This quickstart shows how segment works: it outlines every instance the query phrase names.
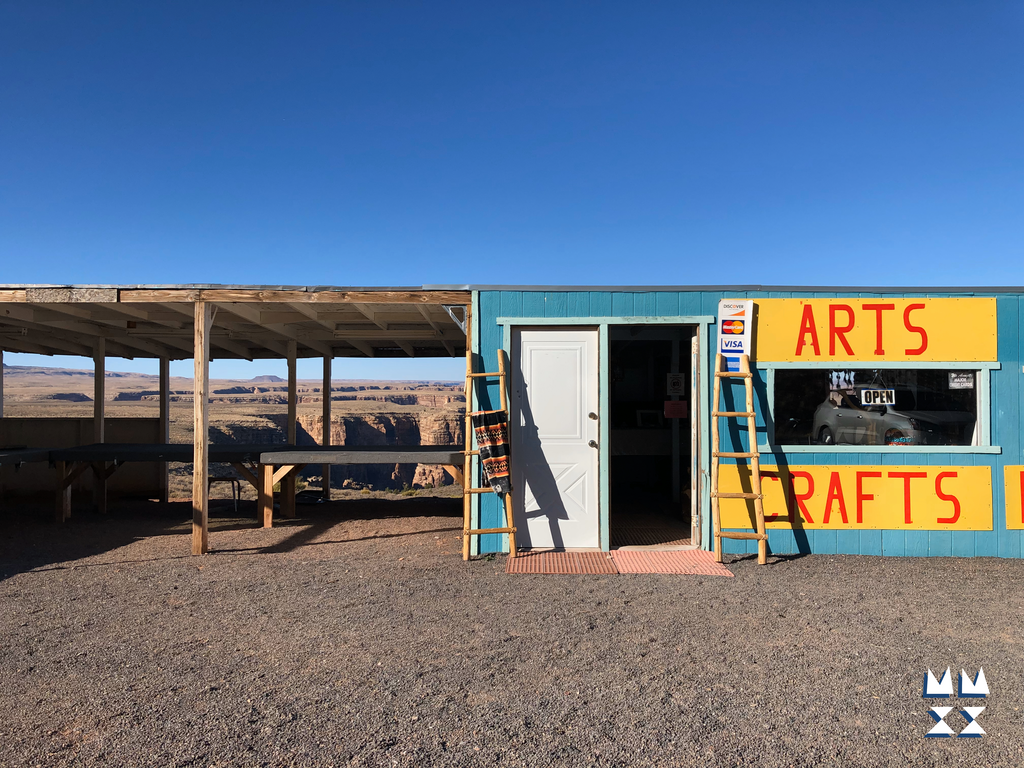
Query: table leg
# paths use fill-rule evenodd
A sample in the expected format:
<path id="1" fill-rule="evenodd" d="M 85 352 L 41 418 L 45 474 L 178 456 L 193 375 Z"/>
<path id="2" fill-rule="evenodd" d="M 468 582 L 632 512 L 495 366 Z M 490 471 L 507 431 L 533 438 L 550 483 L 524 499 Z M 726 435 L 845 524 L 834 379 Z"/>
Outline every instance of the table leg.
<path id="1" fill-rule="evenodd" d="M 293 468 L 281 481 L 281 511 L 283 516 L 287 518 L 292 519 L 296 517 L 296 502 L 295 498 L 296 490 L 297 468 Z"/>
<path id="2" fill-rule="evenodd" d="M 260 464 L 258 468 L 258 479 L 257 522 L 261 521 L 264 528 L 272 528 L 273 512 L 273 465 L 265 464 Z"/>
<path id="3" fill-rule="evenodd" d="M 59 460 L 56 464 L 56 472 L 57 476 L 56 480 L 55 517 L 56 522 L 62 523 L 71 517 L 71 484 L 70 471 L 73 464 Z"/>
<path id="4" fill-rule="evenodd" d="M 106 462 L 93 463 L 94 481 L 94 505 L 98 513 L 106 515 L 107 511 L 107 481 L 108 475 Z"/>

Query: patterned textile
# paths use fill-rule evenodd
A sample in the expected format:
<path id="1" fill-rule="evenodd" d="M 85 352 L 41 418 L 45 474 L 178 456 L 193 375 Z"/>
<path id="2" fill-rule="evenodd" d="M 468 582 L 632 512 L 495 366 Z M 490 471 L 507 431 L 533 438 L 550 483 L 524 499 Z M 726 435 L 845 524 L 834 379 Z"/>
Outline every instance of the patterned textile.
<path id="1" fill-rule="evenodd" d="M 509 467 L 509 438 L 507 416 L 505 412 L 498 411 L 471 412 L 473 426 L 485 479 L 497 495 L 503 495 L 511 491 Z"/>

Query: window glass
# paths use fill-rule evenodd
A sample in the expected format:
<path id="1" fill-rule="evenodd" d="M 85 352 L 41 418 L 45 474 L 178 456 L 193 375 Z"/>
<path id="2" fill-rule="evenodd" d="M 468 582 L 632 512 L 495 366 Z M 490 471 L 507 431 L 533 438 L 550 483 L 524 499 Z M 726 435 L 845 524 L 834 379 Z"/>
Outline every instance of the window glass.
<path id="1" fill-rule="evenodd" d="M 967 446 L 976 444 L 976 432 L 979 373 L 974 371 L 931 369 L 807 369 L 778 369 L 775 373 L 775 442 L 782 445 L 810 444 L 814 445 Z"/>

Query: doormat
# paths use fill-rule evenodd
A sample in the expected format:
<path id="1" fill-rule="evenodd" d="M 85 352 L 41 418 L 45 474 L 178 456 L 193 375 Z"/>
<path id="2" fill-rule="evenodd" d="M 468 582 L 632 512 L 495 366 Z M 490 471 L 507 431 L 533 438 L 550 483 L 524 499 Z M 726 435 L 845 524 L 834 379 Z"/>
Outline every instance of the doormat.
<path id="1" fill-rule="evenodd" d="M 619 573 L 654 573 L 700 575 L 734 577 L 732 573 L 720 563 L 716 563 L 712 552 L 700 550 L 663 551 L 624 550 L 614 550 L 611 554 Z"/>
<path id="2" fill-rule="evenodd" d="M 516 574 L 618 574 L 615 564 L 607 552 L 525 552 L 507 560 L 506 573 Z"/>

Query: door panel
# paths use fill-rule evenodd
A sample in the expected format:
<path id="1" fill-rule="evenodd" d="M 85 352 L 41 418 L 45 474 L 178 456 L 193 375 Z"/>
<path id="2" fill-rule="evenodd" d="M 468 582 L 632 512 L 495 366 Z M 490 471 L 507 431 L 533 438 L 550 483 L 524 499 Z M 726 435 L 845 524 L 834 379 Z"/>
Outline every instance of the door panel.
<path id="1" fill-rule="evenodd" d="M 514 330 L 512 337 L 512 447 L 513 501 L 518 543 L 525 547 L 599 547 L 598 450 L 588 443 L 598 439 L 598 421 L 588 417 L 598 411 L 598 335 L 596 330 L 557 330 Z"/>

